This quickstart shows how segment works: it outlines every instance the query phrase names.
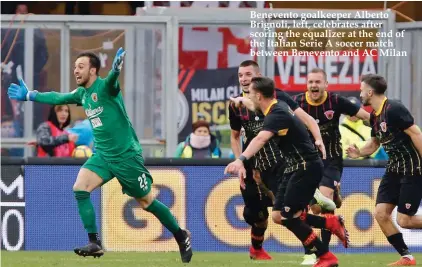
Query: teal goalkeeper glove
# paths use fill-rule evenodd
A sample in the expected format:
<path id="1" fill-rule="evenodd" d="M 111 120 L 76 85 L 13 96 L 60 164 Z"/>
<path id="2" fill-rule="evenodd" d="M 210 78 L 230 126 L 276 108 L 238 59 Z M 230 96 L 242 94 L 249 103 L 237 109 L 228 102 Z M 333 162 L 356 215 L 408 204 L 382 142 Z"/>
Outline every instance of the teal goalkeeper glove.
<path id="1" fill-rule="evenodd" d="M 19 85 L 13 83 L 9 86 L 8 91 L 8 95 L 10 99 L 21 101 L 34 101 L 35 97 L 38 92 L 39 91 L 32 91 L 28 90 L 27 86 L 23 80 L 19 78 Z"/>
<path id="2" fill-rule="evenodd" d="M 112 67 L 113 71 L 118 72 L 120 72 L 123 64 L 123 60 L 126 53 L 123 49 L 123 48 L 120 47 L 118 50 L 114 59 Z"/>

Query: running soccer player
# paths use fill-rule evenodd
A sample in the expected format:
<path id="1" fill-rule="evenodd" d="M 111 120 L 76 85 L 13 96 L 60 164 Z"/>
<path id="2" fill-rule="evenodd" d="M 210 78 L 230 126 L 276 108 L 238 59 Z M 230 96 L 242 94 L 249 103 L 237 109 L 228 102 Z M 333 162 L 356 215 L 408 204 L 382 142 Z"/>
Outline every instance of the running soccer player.
<path id="1" fill-rule="evenodd" d="M 361 97 L 363 105 L 372 107 L 374 111 L 371 114 L 370 122 L 372 130 L 370 139 L 365 146 L 360 149 L 355 145 L 349 147 L 346 152 L 350 158 L 357 158 L 370 155 L 378 149 L 381 143 L 389 157 L 387 167 L 378 190 L 376 201 L 375 217 L 380 227 L 390 243 L 402 257 L 396 262 L 389 266 L 407 266 L 416 265 L 416 260 L 411 254 L 403 239 L 403 236 L 392 221 L 392 213 L 397 205 L 397 222 L 402 228 L 413 229 L 422 229 L 422 215 L 416 215 L 422 199 L 422 134 L 418 126 L 414 124 L 414 119 L 406 107 L 397 101 L 391 100 L 386 98 L 387 83 L 382 76 L 370 74 L 361 77 Z"/>
<path id="2" fill-rule="evenodd" d="M 240 190 L 245 204 L 243 215 L 245 220 L 251 227 L 251 237 L 250 258 L 258 260 L 268 260 L 272 258 L 263 248 L 264 235 L 268 225 L 268 207 L 273 206 L 274 197 L 273 192 L 276 192 L 277 186 L 277 173 L 284 163 L 283 157 L 275 141 L 271 140 L 259 151 L 255 157 L 245 163 L 245 167 L 247 171 L 246 178 L 240 180 L 241 185 Z M 240 156 L 242 149 L 246 148 L 251 140 L 258 134 L 263 125 L 265 116 L 259 112 L 255 113 L 243 107 L 236 107 L 232 101 L 229 110 L 229 116 L 231 131 L 231 148 L 236 158 Z M 322 140 L 318 126 L 314 119 L 301 109 L 295 101 L 286 93 L 281 90 L 275 89 L 275 97 L 279 100 L 286 102 L 300 120 L 308 127 L 315 137 L 316 143 L 320 145 L 320 149 L 325 153 L 325 149 Z M 238 73 L 239 83 L 242 89 L 242 93 L 240 96 L 246 97 L 249 93 L 249 88 L 252 78 L 261 76 L 259 66 L 254 60 L 245 60 L 239 66 Z M 333 201 L 325 197 L 317 190 L 315 197 L 319 203 L 328 209 L 335 210 L 335 205 Z M 243 143 L 242 148 L 240 138 L 242 127 L 244 130 Z"/>
<path id="3" fill-rule="evenodd" d="M 88 234 L 89 242 L 86 246 L 75 248 L 74 252 L 81 256 L 88 256 L 99 257 L 103 255 L 104 251 L 98 235 L 98 231 L 95 218 L 95 212 L 90 197 L 92 191 L 116 177 L 122 187 L 123 193 L 135 198 L 142 208 L 156 216 L 159 220 L 174 236 L 179 246 L 182 262 L 190 262 L 192 255 L 190 233 L 186 230 L 181 229 L 167 206 L 155 199 L 151 190 L 153 180 L 149 172 L 145 167 L 141 146 L 126 112 L 118 79 L 123 63 L 125 52 L 121 47 L 117 52 L 110 71 L 106 78 L 99 77 L 100 63 L 98 56 L 89 52 L 83 53 L 78 56 L 74 67 L 74 74 L 78 88 L 70 93 L 60 93 L 54 92 L 40 93 L 36 91 L 30 91 L 21 79 L 19 85 L 11 84 L 8 90 L 9 98 L 21 101 L 32 101 L 54 105 L 71 104 L 82 105 L 88 118 L 91 123 L 95 140 L 96 154 L 87 160 L 80 170 L 73 188 L 80 216 Z"/>
<path id="4" fill-rule="evenodd" d="M 346 98 L 333 93 L 327 92 L 328 83 L 325 71 L 316 67 L 310 71 L 307 76 L 307 92 L 294 96 L 294 100 L 298 103 L 301 108 L 315 119 L 319 125 L 324 144 L 327 149 L 327 156 L 324 161 L 324 173 L 319 188 L 323 195 L 336 202 L 337 207 L 341 206 L 339 189 L 343 168 L 343 157 L 341 143 L 341 136 L 339 128 L 341 114 L 358 117 L 363 120 L 369 121 L 369 113 L 353 103 Z M 305 249 L 304 259 L 301 265 L 312 265 L 315 261 L 315 255 L 310 251 Z M 321 229 L 321 237 L 323 242 L 328 248 L 331 238 L 331 232 L 324 229 Z M 324 213 L 329 213 L 334 214 L 334 212 L 319 208 L 319 205 L 312 205 L 311 208 L 314 214 Z"/>
<path id="5" fill-rule="evenodd" d="M 323 217 L 309 214 L 304 211 L 314 195 L 316 189 L 322 178 L 323 170 L 323 164 L 305 126 L 296 116 L 286 103 L 277 100 L 274 96 L 275 89 L 272 79 L 261 77 L 254 77 L 249 88 L 248 99 L 240 99 L 248 109 L 261 111 L 265 117 L 263 127 L 256 137 L 252 139 L 244 152 L 233 162 L 226 167 L 225 173 L 238 173 L 240 178 L 246 178 L 246 170 L 244 166 L 244 162 L 260 151 L 262 147 L 274 138 L 286 162 L 285 168 L 279 168 L 280 172 L 284 172 L 283 177 L 276 194 L 275 209 L 272 213 L 274 222 L 281 224 L 294 233 L 304 246 L 315 253 L 319 259 L 314 267 L 331 267 L 338 266 L 338 260 L 321 241 L 313 231 L 311 227 L 328 229 L 339 237 L 345 247 L 348 247 L 348 236 L 342 217 L 328 214 Z"/>

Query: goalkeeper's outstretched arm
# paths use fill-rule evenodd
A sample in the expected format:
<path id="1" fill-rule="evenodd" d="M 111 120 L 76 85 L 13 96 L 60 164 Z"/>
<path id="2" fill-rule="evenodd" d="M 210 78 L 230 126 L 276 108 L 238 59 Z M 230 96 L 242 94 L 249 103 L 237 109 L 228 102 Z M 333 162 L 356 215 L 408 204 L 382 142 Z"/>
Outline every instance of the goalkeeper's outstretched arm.
<path id="1" fill-rule="evenodd" d="M 66 93 L 50 92 L 42 93 L 35 91 L 29 90 L 27 86 L 23 80 L 19 78 L 19 85 L 13 83 L 9 86 L 8 91 L 9 98 L 19 101 L 32 101 L 37 102 L 54 105 L 67 104 L 81 104 L 82 88 L 76 89 L 70 93 Z"/>
<path id="2" fill-rule="evenodd" d="M 78 92 L 70 93 L 60 93 L 52 91 L 53 92 L 37 93 L 35 96 L 33 101 L 41 103 L 49 104 L 53 105 L 70 104 L 81 104 L 80 98 Z"/>

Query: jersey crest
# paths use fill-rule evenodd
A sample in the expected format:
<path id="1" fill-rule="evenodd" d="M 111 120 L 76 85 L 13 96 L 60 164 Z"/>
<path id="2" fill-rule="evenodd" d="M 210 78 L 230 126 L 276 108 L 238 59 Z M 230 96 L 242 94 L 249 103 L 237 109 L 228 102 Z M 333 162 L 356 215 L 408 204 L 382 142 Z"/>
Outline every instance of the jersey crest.
<path id="1" fill-rule="evenodd" d="M 384 132 L 388 131 L 387 130 L 387 126 L 386 122 L 381 122 L 380 125 L 381 130 Z"/>
<path id="2" fill-rule="evenodd" d="M 91 96 L 92 100 L 95 102 L 99 101 L 98 100 L 98 97 L 96 93 L 93 93 Z"/>
<path id="3" fill-rule="evenodd" d="M 334 115 L 334 111 L 332 110 L 327 110 L 329 111 L 325 111 L 324 114 L 325 115 L 327 119 L 332 120 Z"/>

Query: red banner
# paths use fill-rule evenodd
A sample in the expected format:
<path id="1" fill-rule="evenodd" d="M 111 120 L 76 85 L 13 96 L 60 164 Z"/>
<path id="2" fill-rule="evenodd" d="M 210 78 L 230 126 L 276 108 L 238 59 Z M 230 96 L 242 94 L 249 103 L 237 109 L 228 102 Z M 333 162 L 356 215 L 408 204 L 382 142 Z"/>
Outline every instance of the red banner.
<path id="1" fill-rule="evenodd" d="M 362 75 L 369 73 L 376 73 L 378 68 L 377 60 L 378 56 L 367 55 L 362 51 L 353 56 L 343 56 L 346 52 L 339 51 L 340 56 L 325 55 L 311 56 L 295 56 L 291 55 L 285 56 L 280 56 L 275 58 L 275 79 L 276 86 L 284 90 L 294 92 L 302 92 L 306 90 L 306 77 L 308 72 L 313 68 L 318 67 L 324 69 L 327 75 L 327 79 L 329 84 L 329 90 L 338 92 L 341 91 L 356 91 L 360 89 L 360 79 Z"/>
<path id="2" fill-rule="evenodd" d="M 251 30 L 249 25 L 225 27 L 198 27 L 192 26 L 184 26 L 179 28 L 179 69 L 185 69 L 208 70 L 219 69 L 236 68 L 242 61 L 255 58 L 251 56 L 250 36 Z M 378 69 L 377 63 L 378 55 L 365 55 L 362 51 L 354 55 L 328 56 L 324 55 L 310 56 L 297 56 L 291 55 L 274 57 L 275 65 L 275 80 L 277 87 L 294 93 L 304 91 L 306 87 L 306 74 L 312 67 L 319 67 L 326 71 L 330 90 L 340 92 L 355 92 L 359 90 L 361 75 L 368 73 L 376 73 Z M 154 5 L 167 5 L 173 7 L 231 8 L 254 7 L 268 7 L 267 3 L 256 1 L 235 1 L 231 2 L 217 1 L 193 1 L 187 2 L 175 1 L 173 2 L 154 2 Z"/>

